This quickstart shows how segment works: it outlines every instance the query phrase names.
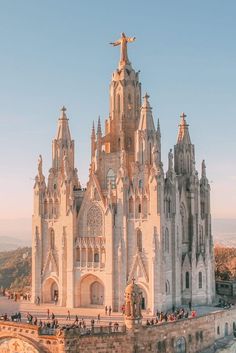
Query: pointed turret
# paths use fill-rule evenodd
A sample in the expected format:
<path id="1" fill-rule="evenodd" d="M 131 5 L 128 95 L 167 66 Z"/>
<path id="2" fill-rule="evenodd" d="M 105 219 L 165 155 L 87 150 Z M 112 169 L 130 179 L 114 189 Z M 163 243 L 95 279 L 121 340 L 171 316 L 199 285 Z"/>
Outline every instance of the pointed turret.
<path id="1" fill-rule="evenodd" d="M 68 120 L 66 113 L 66 109 L 64 105 L 61 109 L 61 114 L 58 121 L 58 125 L 56 137 L 57 140 L 71 141 L 71 137 L 68 122 L 69 118 Z"/>
<path id="2" fill-rule="evenodd" d="M 138 130 L 143 131 L 147 130 L 148 131 L 155 131 L 155 128 L 152 113 L 152 109 L 149 102 L 149 94 L 148 96 L 147 92 L 143 98 L 143 104 L 141 108 L 141 113 Z"/>
<path id="3" fill-rule="evenodd" d="M 177 142 L 174 149 L 175 161 L 175 171 L 177 175 L 181 175 L 185 174 L 190 176 L 194 173 L 195 159 L 194 145 L 191 142 L 189 131 L 188 126 L 189 128 L 189 126 L 186 121 L 186 115 L 185 113 L 181 113 L 180 118 L 180 123 L 178 133 Z"/>
<path id="4" fill-rule="evenodd" d="M 152 154 L 155 145 L 155 151 L 159 154 L 159 145 L 157 138 L 156 131 L 153 119 L 152 113 L 152 109 L 149 102 L 149 97 L 147 92 L 143 98 L 143 104 L 141 108 L 139 123 L 138 128 L 136 134 L 136 160 L 141 164 L 147 163 L 152 164 L 153 159 Z M 158 156 L 159 161 L 159 155 Z"/>
<path id="5" fill-rule="evenodd" d="M 189 126 L 186 122 L 186 119 L 185 119 L 187 116 L 183 111 L 180 116 L 181 119 L 180 122 L 178 134 L 177 143 L 184 143 L 191 144 L 191 142 L 188 127 Z"/>
<path id="6" fill-rule="evenodd" d="M 56 138 L 53 140 L 53 144 L 52 149 L 53 150 L 52 157 L 52 172 L 57 174 L 63 172 L 64 168 L 64 157 L 66 154 L 67 158 L 68 168 L 73 171 L 74 167 L 74 142 L 71 137 L 67 115 L 66 114 L 66 108 L 63 106 L 61 109 L 61 114 L 58 120 L 58 125 L 56 134 Z"/>

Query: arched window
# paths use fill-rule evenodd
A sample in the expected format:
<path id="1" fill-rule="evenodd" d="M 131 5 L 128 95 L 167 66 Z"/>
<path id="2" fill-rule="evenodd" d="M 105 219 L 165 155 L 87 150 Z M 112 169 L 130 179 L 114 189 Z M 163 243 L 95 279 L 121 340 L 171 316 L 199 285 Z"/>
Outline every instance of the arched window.
<path id="1" fill-rule="evenodd" d="M 187 234 L 187 222 L 186 211 L 184 206 L 182 203 L 180 211 L 181 219 L 182 236 L 182 242 L 186 242 L 188 241 Z"/>
<path id="2" fill-rule="evenodd" d="M 184 337 L 181 337 L 177 339 L 175 343 L 175 353 L 186 353 L 186 342 Z"/>
<path id="3" fill-rule="evenodd" d="M 137 232 L 137 248 L 139 252 L 142 252 L 142 233 L 140 229 L 138 229 Z"/>
<path id="4" fill-rule="evenodd" d="M 49 234 L 50 240 L 49 238 L 50 244 L 50 249 L 52 249 L 52 251 L 55 247 L 55 233 L 53 229 L 50 230 L 50 236 Z"/>
<path id="5" fill-rule="evenodd" d="M 80 249 L 78 246 L 76 249 L 76 261 L 79 262 L 80 262 Z"/>
<path id="6" fill-rule="evenodd" d="M 229 334 L 229 325 L 226 321 L 225 326 L 225 336 L 228 336 Z"/>
<path id="7" fill-rule="evenodd" d="M 147 217 L 148 205 L 147 197 L 145 195 L 143 198 L 143 203 L 142 201 L 143 205 L 143 217 L 146 218 Z"/>
<path id="8" fill-rule="evenodd" d="M 138 212 L 140 215 L 141 211 L 141 203 L 139 203 L 138 208 Z"/>
<path id="9" fill-rule="evenodd" d="M 169 253 L 169 232 L 167 227 L 165 230 L 165 252 Z"/>
<path id="10" fill-rule="evenodd" d="M 185 285 L 186 289 L 189 289 L 190 287 L 190 279 L 189 272 L 186 272 L 185 277 Z"/>
<path id="11" fill-rule="evenodd" d="M 99 261 L 99 253 L 95 253 L 94 256 L 94 262 L 98 263 Z"/>
<path id="12" fill-rule="evenodd" d="M 142 179 L 140 179 L 138 183 L 140 190 L 142 187 Z"/>
<path id="13" fill-rule="evenodd" d="M 128 97 L 128 110 L 131 110 L 132 108 L 132 102 L 131 95 L 129 92 Z"/>
<path id="14" fill-rule="evenodd" d="M 217 326 L 217 335 L 220 335 L 220 326 Z"/>
<path id="15" fill-rule="evenodd" d="M 199 289 L 203 288 L 202 287 L 203 282 L 202 284 L 203 281 L 202 276 L 202 272 L 199 272 L 198 277 L 198 283 L 199 281 L 198 285 L 199 283 Z"/>
<path id="16" fill-rule="evenodd" d="M 120 112 L 120 96 L 121 95 L 117 94 L 117 110 L 119 114 Z"/>
<path id="17" fill-rule="evenodd" d="M 111 169 L 109 169 L 107 175 L 107 187 L 108 189 L 111 182 L 111 185 L 112 189 L 116 188 L 116 176 L 113 170 Z"/>
<path id="18" fill-rule="evenodd" d="M 134 202 L 132 196 L 129 198 L 129 212 L 130 216 L 132 216 L 133 218 L 134 210 Z"/>
<path id="19" fill-rule="evenodd" d="M 103 216 L 100 207 L 93 205 L 89 210 L 87 214 L 87 224 L 88 236 L 92 237 L 101 236 L 102 236 L 103 230 L 102 232 L 103 220 Z"/>
<path id="20" fill-rule="evenodd" d="M 170 285 L 168 280 L 167 279 L 165 286 L 166 290 L 166 294 L 169 295 L 170 293 Z"/>

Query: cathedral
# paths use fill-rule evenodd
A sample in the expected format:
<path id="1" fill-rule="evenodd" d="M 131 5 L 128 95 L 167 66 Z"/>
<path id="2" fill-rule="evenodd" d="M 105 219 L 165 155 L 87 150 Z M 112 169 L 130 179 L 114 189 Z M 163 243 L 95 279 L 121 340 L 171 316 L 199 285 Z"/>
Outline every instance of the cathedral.
<path id="1" fill-rule="evenodd" d="M 139 75 L 133 68 L 127 54 L 127 43 L 135 41 L 135 37 L 127 37 L 123 32 L 121 38 L 111 45 L 120 47 L 120 59 L 118 67 L 112 75 L 109 98 L 109 115 L 105 122 L 104 133 L 99 119 L 96 128 L 93 124 L 91 135 L 91 159 L 88 182 L 86 188 L 81 187 L 74 161 L 74 141 L 71 137 L 66 108 L 61 109 L 56 135 L 52 142 L 52 164 L 46 181 L 44 176 L 41 155 L 38 161 L 38 170 L 34 186 L 34 205 L 32 225 L 32 302 L 53 303 L 70 308 L 111 306 L 114 311 L 120 311 L 124 303 L 124 294 L 126 286 L 134 279 L 142 291 L 142 308 L 149 311 L 164 310 L 184 304 L 211 304 L 215 295 L 213 240 L 211 231 L 210 188 L 206 173 L 206 165 L 203 159 L 200 176 L 195 167 L 195 148 L 191 140 L 185 113 L 181 113 L 176 145 L 169 151 L 167 168 L 164 172 L 161 153 L 161 133 L 159 119 L 156 127 L 148 94 L 142 96 Z"/>

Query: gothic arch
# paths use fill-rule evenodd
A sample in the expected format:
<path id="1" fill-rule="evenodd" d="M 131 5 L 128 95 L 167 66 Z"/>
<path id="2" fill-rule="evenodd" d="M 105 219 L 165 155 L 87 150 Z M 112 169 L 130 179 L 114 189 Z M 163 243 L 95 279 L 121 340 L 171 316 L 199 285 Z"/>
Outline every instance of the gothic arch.
<path id="1" fill-rule="evenodd" d="M 105 287 L 103 282 L 98 276 L 91 274 L 86 274 L 81 278 L 76 287 L 75 300 L 75 304 L 78 308 L 78 306 L 85 307 L 90 307 L 94 305 L 102 305 L 104 304 L 105 292 Z"/>
<path id="2" fill-rule="evenodd" d="M 44 303 L 50 303 L 54 302 L 56 297 L 57 297 L 57 301 L 59 298 L 59 286 L 58 282 L 55 277 L 51 277 L 53 276 L 49 277 L 43 282 L 42 289 L 43 304 Z"/>

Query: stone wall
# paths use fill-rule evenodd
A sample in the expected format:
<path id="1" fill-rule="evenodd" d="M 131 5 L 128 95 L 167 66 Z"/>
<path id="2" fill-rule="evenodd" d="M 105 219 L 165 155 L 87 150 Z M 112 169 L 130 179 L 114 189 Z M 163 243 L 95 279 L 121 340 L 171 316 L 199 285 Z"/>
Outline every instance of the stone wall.
<path id="1" fill-rule="evenodd" d="M 5 322 L 0 322 L 0 352 L 9 353 L 14 353 L 13 345 L 21 345 L 21 352 L 25 353 L 30 345 L 31 351 L 35 353 L 101 353 L 144 353 L 148 352 L 159 353 L 195 353 L 204 351 L 205 349 L 213 346 L 216 341 L 232 334 L 233 330 L 233 326 L 236 321 L 236 309 L 231 309 L 212 313 L 204 316 L 174 322 L 151 326 L 139 326 L 130 331 L 124 327 L 120 327 L 119 332 L 112 332 L 107 328 L 101 329 L 96 327 L 94 332 L 89 335 L 84 334 L 77 329 L 73 329 L 58 331 L 53 336 L 41 335 L 38 328 L 34 326 L 19 323 Z M 230 344 L 222 352 L 229 353 L 234 352 L 234 345 Z"/>

